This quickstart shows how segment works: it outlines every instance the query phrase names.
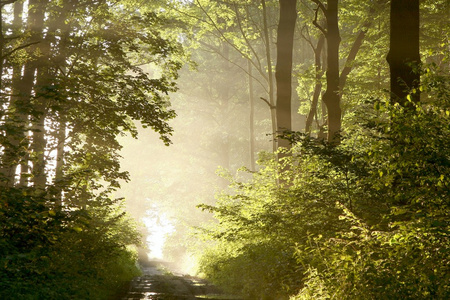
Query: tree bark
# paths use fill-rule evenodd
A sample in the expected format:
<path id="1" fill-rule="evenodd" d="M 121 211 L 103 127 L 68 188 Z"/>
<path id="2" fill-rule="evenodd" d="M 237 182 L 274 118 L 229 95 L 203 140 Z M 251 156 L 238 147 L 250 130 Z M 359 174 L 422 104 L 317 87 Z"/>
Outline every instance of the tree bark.
<path id="1" fill-rule="evenodd" d="M 292 63 L 293 51 L 294 33 L 297 16 L 296 9 L 297 0 L 280 0 L 280 15 L 278 27 L 277 44 L 277 63 L 276 68 L 277 100 L 276 106 L 277 118 L 277 134 L 281 134 L 285 131 L 291 131 L 292 127 L 291 115 L 292 79 Z M 278 139 L 278 147 L 290 148 L 290 144 L 288 140 L 284 139 Z"/>
<path id="2" fill-rule="evenodd" d="M 277 128 L 276 112 L 274 96 L 274 88 L 272 66 L 272 59 L 271 54 L 269 33 L 267 17 L 267 10 L 265 0 L 261 0 L 262 7 L 263 11 L 263 28 L 264 32 L 266 56 L 268 72 L 268 83 L 269 99 L 268 101 L 271 117 L 272 130 L 273 140 L 272 144 L 273 148 L 273 152 L 276 152 L 277 148 L 277 141 L 275 137 L 276 136 Z"/>
<path id="3" fill-rule="evenodd" d="M 314 119 L 317 115 L 317 110 L 318 102 L 322 88 L 322 84 L 321 79 L 323 75 L 323 69 L 321 61 L 322 52 L 324 47 L 325 38 L 322 34 L 319 38 L 317 45 L 313 50 L 315 59 L 315 86 L 310 110 L 307 117 L 306 122 L 305 129 L 305 133 L 309 135 L 311 134 L 312 124 Z"/>
<path id="4" fill-rule="evenodd" d="M 327 24 L 326 34 L 325 34 L 327 42 L 327 69 L 326 74 L 327 88 L 322 99 L 327 108 L 327 117 L 328 132 L 327 141 L 336 145 L 340 143 L 341 119 L 341 112 L 339 90 L 339 46 L 341 41 L 338 24 L 338 0 L 328 0 L 326 8 L 324 12 Z"/>
<path id="5" fill-rule="evenodd" d="M 33 104 L 36 116 L 32 122 L 33 134 L 31 148 L 33 152 L 33 168 L 32 172 L 33 176 L 32 180 L 34 187 L 41 190 L 45 189 L 47 180 L 46 176 L 45 167 L 46 163 L 45 156 L 46 139 L 45 138 L 45 120 L 47 113 L 46 108 L 47 100 L 45 95 L 46 91 L 45 90 L 49 83 L 48 79 L 49 77 L 48 71 L 46 67 L 43 67 L 38 69 L 36 84 L 36 92 L 37 96 Z"/>
<path id="6" fill-rule="evenodd" d="M 390 49 L 387 58 L 390 68 L 390 73 L 391 81 L 390 85 L 391 91 L 391 102 L 399 104 L 406 107 L 410 106 L 407 97 L 411 90 L 415 88 L 415 92 L 411 94 L 411 103 L 417 103 L 420 99 L 419 87 L 420 81 L 420 74 L 415 68 L 420 64 L 419 43 L 419 0 L 391 0 L 390 13 Z"/>
<path id="7" fill-rule="evenodd" d="M 59 124 L 57 136 L 56 135 L 57 141 L 57 150 L 56 159 L 55 176 L 55 180 L 54 184 L 57 190 L 57 194 L 55 200 L 56 209 L 60 210 L 62 208 L 63 202 L 64 177 L 64 159 L 65 151 L 64 147 L 66 143 L 66 124 L 64 116 L 59 116 Z"/>
<path id="8" fill-rule="evenodd" d="M 251 171 L 255 171 L 255 142 L 254 121 L 254 94 L 253 81 L 252 66 L 249 60 L 247 62 L 248 73 L 249 101 L 250 108 L 249 125 L 249 134 L 250 144 L 249 142 L 250 150 L 250 161 Z"/>

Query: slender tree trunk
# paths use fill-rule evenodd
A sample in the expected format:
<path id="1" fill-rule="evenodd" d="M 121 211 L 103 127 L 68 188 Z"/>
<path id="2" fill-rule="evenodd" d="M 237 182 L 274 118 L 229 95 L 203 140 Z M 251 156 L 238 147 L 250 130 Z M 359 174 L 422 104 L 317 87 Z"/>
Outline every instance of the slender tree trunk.
<path id="1" fill-rule="evenodd" d="M 248 73 L 249 97 L 250 110 L 249 123 L 249 128 L 250 150 L 250 159 L 251 171 L 255 171 L 255 141 L 254 120 L 254 99 L 253 80 L 252 67 L 251 63 L 248 59 L 247 62 Z"/>
<path id="2" fill-rule="evenodd" d="M 398 103 L 403 106 L 408 107 L 408 101 L 407 97 L 411 90 L 415 88 L 415 93 L 411 94 L 411 102 L 416 103 L 420 100 L 419 86 L 420 82 L 420 74 L 415 68 L 420 64 L 419 43 L 419 0 L 391 0 L 390 25 L 390 49 L 387 58 L 390 68 L 390 73 L 391 81 L 390 85 L 391 91 L 391 103 Z"/>
<path id="3" fill-rule="evenodd" d="M 271 115 L 271 119 L 273 140 L 272 144 L 274 153 L 277 149 L 277 141 L 275 137 L 276 135 L 277 129 L 276 112 L 274 96 L 274 88 L 272 66 L 272 62 L 270 44 L 269 31 L 267 17 L 267 11 L 266 4 L 265 0 L 261 0 L 262 7 L 263 11 L 263 24 L 264 30 L 265 48 L 268 72 L 268 80 L 269 102 L 269 106 Z"/>
<path id="4" fill-rule="evenodd" d="M 3 33 L 3 5 L 1 5 L 0 8 L 0 92 L 3 93 L 3 63 L 4 59 L 3 55 L 3 51 L 5 44 L 5 39 Z M 3 95 L 0 96 L 1 97 L 3 98 Z"/>
<path id="5" fill-rule="evenodd" d="M 42 54 L 39 58 L 39 65 L 37 69 L 35 88 L 35 96 L 33 100 L 33 107 L 35 115 L 32 121 L 33 135 L 31 149 L 33 152 L 33 161 L 32 180 L 34 187 L 40 190 L 45 190 L 47 181 L 47 178 L 45 169 L 46 165 L 45 152 L 46 144 L 45 131 L 45 120 L 47 116 L 47 107 L 49 88 L 52 76 L 51 71 L 50 53 L 51 49 L 50 44 L 54 41 L 54 37 L 57 26 L 53 20 L 49 20 L 50 26 L 47 31 L 45 39 L 42 40 L 40 44 L 40 50 Z M 39 0 L 37 6 L 44 13 L 48 0 Z M 44 23 L 43 19 L 38 21 Z"/>
<path id="6" fill-rule="evenodd" d="M 327 113 L 327 108 L 323 100 L 323 94 L 321 103 L 320 101 L 321 118 L 316 120 L 318 128 L 319 128 L 318 137 L 321 140 L 327 140 L 328 132 L 326 127 L 327 127 L 328 120 Z M 324 51 L 322 51 L 322 69 L 327 71 L 328 67 L 328 59 L 327 61 L 328 50 L 327 41 L 324 45 Z"/>
<path id="7" fill-rule="evenodd" d="M 341 72 L 339 86 L 340 84 L 340 96 L 342 99 L 343 92 L 348 76 L 351 71 L 353 67 L 352 65 L 355 60 L 358 53 L 361 47 L 367 33 L 369 27 L 371 27 L 373 22 L 374 17 L 377 12 L 376 5 L 384 5 L 386 0 L 379 0 L 369 9 L 368 16 L 368 20 L 363 24 L 363 28 L 359 32 L 348 54 L 344 67 Z"/>
<path id="8" fill-rule="evenodd" d="M 45 135 L 45 120 L 47 113 L 46 108 L 47 100 L 45 95 L 46 91 L 45 90 L 49 83 L 48 79 L 49 75 L 46 67 L 41 67 L 38 71 L 36 83 L 37 88 L 35 93 L 41 96 L 37 96 L 34 102 L 34 109 L 37 115 L 32 123 L 33 123 L 33 135 L 31 148 L 33 152 L 33 172 L 32 170 L 33 177 L 32 181 L 34 186 L 38 189 L 43 190 L 45 189 L 47 180 L 45 169 L 46 164 L 45 155 L 46 142 Z"/>
<path id="9" fill-rule="evenodd" d="M 309 135 L 311 134 L 312 124 L 314 119 L 317 115 L 317 108 L 319 100 L 321 89 L 322 91 L 322 84 L 321 79 L 323 75 L 323 70 L 321 60 L 322 53 L 324 46 L 325 38 L 322 34 L 319 38 L 316 48 L 313 49 L 314 53 L 315 61 L 315 86 L 312 100 L 311 107 L 306 120 L 305 133 Z"/>
<path id="10" fill-rule="evenodd" d="M 327 108 L 327 113 L 328 119 L 327 123 L 328 127 L 328 142 L 335 144 L 340 144 L 341 118 L 341 112 L 339 90 L 339 46 L 341 41 L 338 24 L 338 0 L 329 0 L 325 13 L 327 25 L 326 35 L 327 45 L 327 70 L 326 72 L 327 88 L 323 96 L 323 101 Z"/>
<path id="11" fill-rule="evenodd" d="M 25 129 L 26 131 L 26 125 L 27 115 L 23 113 L 23 108 L 21 108 L 21 83 L 22 85 L 21 74 L 22 66 L 14 64 L 12 72 L 12 83 L 11 90 L 12 94 L 10 98 L 9 111 L 9 119 L 5 122 L 17 132 L 7 135 L 9 145 L 4 157 L 8 160 L 8 164 L 6 173 L 7 175 L 7 181 L 9 186 L 13 186 L 14 184 L 16 170 L 19 163 L 25 155 L 26 151 L 23 150 L 27 148 Z"/>
<path id="12" fill-rule="evenodd" d="M 64 149 L 66 138 L 66 124 L 64 116 L 59 116 L 59 126 L 57 136 L 57 153 L 56 157 L 55 180 L 55 185 L 58 193 L 55 198 L 56 200 L 56 207 L 59 211 L 62 207 L 63 201 L 64 177 L 64 173 L 63 171 L 64 165 L 64 159 L 65 149 Z"/>
<path id="13" fill-rule="evenodd" d="M 29 163 L 30 158 L 29 155 L 29 140 L 28 136 L 29 122 L 29 116 L 28 114 L 29 108 L 27 108 L 26 111 L 20 112 L 19 116 L 21 120 L 21 123 L 24 127 L 22 131 L 22 135 L 19 137 L 23 148 L 25 151 L 24 155 L 21 157 L 20 162 L 21 167 L 20 176 L 20 186 L 24 187 L 28 185 L 30 168 Z M 32 90 L 34 85 L 36 66 L 34 62 L 28 62 L 24 67 L 24 73 L 22 79 L 20 83 L 20 96 L 19 98 L 22 106 L 30 106 Z"/>
<path id="14" fill-rule="evenodd" d="M 280 14 L 278 27 L 277 44 L 277 57 L 276 74 L 275 74 L 277 85 L 277 101 L 276 105 L 277 117 L 277 133 L 281 134 L 285 131 L 291 131 L 292 127 L 291 114 L 292 82 L 292 66 L 293 48 L 295 24 L 297 17 L 296 8 L 297 0 L 280 0 Z M 278 147 L 290 148 L 290 144 L 288 140 L 284 139 L 278 139 Z"/>
<path id="15" fill-rule="evenodd" d="M 4 155 L 2 156 L 0 173 L 2 185 L 6 186 L 10 186 L 14 184 L 14 173 L 10 169 L 11 160 L 10 157 L 13 150 L 10 146 L 5 143 L 1 146 L 6 147 L 3 149 Z M 3 82 L 4 54 L 5 40 L 3 33 L 3 3 L 0 7 L 0 94 L 1 92 L 0 99 L 0 104 L 3 106 L 6 101 L 6 95 L 3 95 L 4 91 Z M 5 127 L 7 127 L 8 120 L 5 120 Z M 14 75 L 13 78 L 14 81 Z"/>
<path id="16" fill-rule="evenodd" d="M 42 44 L 45 10 L 46 0 L 30 0 L 28 5 L 29 9 L 27 19 L 27 29 L 31 34 L 30 42 L 36 42 L 37 44 L 29 48 L 29 53 L 32 53 L 41 48 Z M 40 63 L 39 58 L 33 57 L 31 61 L 27 62 L 24 67 L 24 72 L 20 86 L 20 105 L 24 107 L 31 106 L 31 98 L 33 87 L 35 90 L 35 84 L 37 68 Z M 28 149 L 25 154 L 21 159 L 21 169 L 20 186 L 28 186 L 29 167 L 28 164 L 29 155 L 28 157 Z M 29 108 L 20 114 L 21 122 L 24 124 L 25 130 L 28 130 L 29 120 L 28 118 Z M 27 132 L 25 131 L 21 138 L 24 142 L 23 147 L 28 148 L 28 143 Z"/>
<path id="17" fill-rule="evenodd" d="M 221 151 L 222 165 L 224 168 L 229 169 L 231 164 L 230 161 L 230 140 L 229 135 L 226 129 L 230 127 L 229 123 L 230 117 L 230 108 L 229 110 L 230 102 L 230 84 L 224 84 L 221 88 L 219 97 L 220 109 L 223 113 L 222 118 L 223 116 L 222 123 L 225 129 L 225 135 L 222 136 L 220 151 Z M 223 70 L 230 70 L 230 45 L 225 41 L 222 45 L 223 49 L 222 52 L 225 58 L 223 65 Z M 226 78 L 223 79 L 226 80 Z"/>
<path id="18" fill-rule="evenodd" d="M 59 125 L 56 133 L 57 147 L 55 174 L 55 185 L 57 192 L 55 203 L 57 209 L 61 209 L 63 204 L 64 190 L 65 183 L 64 174 L 64 166 L 66 138 L 67 120 L 66 112 L 64 109 L 60 109 L 58 113 L 58 119 Z M 55 27 L 59 27 L 61 36 L 58 45 L 60 56 L 56 60 L 60 70 L 60 76 L 63 76 L 67 72 L 64 52 L 71 25 L 65 22 L 68 12 L 72 10 L 75 3 L 71 1 L 63 1 L 64 5 L 59 15 L 53 23 Z"/>
<path id="19" fill-rule="evenodd" d="M 19 126 L 23 126 L 19 130 L 21 133 L 15 143 L 21 146 L 22 151 L 18 152 L 20 159 L 20 171 L 19 186 L 27 186 L 29 168 L 28 163 L 29 158 L 28 151 L 28 138 L 26 130 L 28 130 L 28 109 L 18 108 L 30 102 L 31 93 L 34 77 L 34 67 L 28 67 L 20 65 L 13 66 L 13 83 L 12 94 L 13 94 L 11 102 L 19 101 L 18 105 L 14 104 L 19 121 Z M 21 34 L 23 18 L 23 0 L 20 0 L 14 3 L 14 22 L 13 20 L 14 35 L 18 36 Z M 22 68 L 24 71 L 24 75 L 22 79 Z M 30 69 L 32 69 L 32 73 L 30 75 Z"/>
<path id="20" fill-rule="evenodd" d="M 352 65 L 356 58 L 356 56 L 360 49 L 367 32 L 367 28 L 372 24 L 370 17 L 374 14 L 375 10 L 371 7 L 369 14 L 369 20 L 363 25 L 364 29 L 360 30 L 347 56 L 345 64 L 339 76 L 339 86 L 338 90 L 339 100 L 342 99 L 343 91 L 349 75 L 353 67 Z M 339 36 L 339 29 L 337 26 L 337 15 L 332 11 L 329 8 L 324 11 L 326 17 L 328 34 L 334 34 L 334 37 L 327 35 L 327 42 L 332 43 L 330 51 L 333 51 L 335 57 L 339 50 L 340 37 Z M 335 69 L 340 67 L 336 65 L 337 59 L 332 59 L 333 72 L 327 73 L 327 83 L 328 81 L 328 75 L 330 75 L 330 81 L 333 81 L 332 89 L 335 89 L 336 75 Z M 311 111 L 307 121 L 306 133 L 310 133 L 307 129 L 311 127 L 312 117 Z M 333 27 L 330 33 L 330 28 L 328 28 L 328 18 L 330 13 L 334 13 L 330 20 Z M 335 106 L 337 109 L 335 120 L 338 121 L 338 114 L 342 114 L 340 107 Z M 334 127 L 340 129 L 340 116 L 339 121 Z M 314 94 L 314 100 L 317 94 L 317 84 Z M 332 101 L 336 102 L 336 98 L 332 97 Z M 331 140 L 328 136 L 328 140 L 332 142 L 333 140 L 331 135 Z M 336 140 L 334 142 L 338 143 L 340 141 Z M 336 1 L 333 5 L 337 5 Z M 328 69 L 328 63 L 326 69 Z M 328 123 L 328 117 L 326 122 Z"/>
<path id="21" fill-rule="evenodd" d="M 356 58 L 357 53 L 358 53 L 366 34 L 367 30 L 361 30 L 358 34 L 351 48 L 346 60 L 345 65 L 341 72 L 339 82 L 339 91 L 340 91 L 339 95 L 342 99 L 343 92 L 348 76 L 350 73 L 352 69 L 352 65 Z"/>

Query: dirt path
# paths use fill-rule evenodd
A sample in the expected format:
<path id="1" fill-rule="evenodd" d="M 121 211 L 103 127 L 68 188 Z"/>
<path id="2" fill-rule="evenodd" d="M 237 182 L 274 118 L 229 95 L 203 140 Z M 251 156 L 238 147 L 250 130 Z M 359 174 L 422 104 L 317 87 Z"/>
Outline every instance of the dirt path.
<path id="1" fill-rule="evenodd" d="M 139 299 L 164 300 L 183 300 L 206 299 L 223 299 L 236 300 L 241 298 L 225 295 L 218 289 L 204 280 L 195 277 L 179 275 L 165 274 L 160 270 L 161 265 L 154 262 L 146 265 L 143 269 L 143 275 L 134 279 L 131 284 L 127 294 L 120 300 L 135 300 Z"/>

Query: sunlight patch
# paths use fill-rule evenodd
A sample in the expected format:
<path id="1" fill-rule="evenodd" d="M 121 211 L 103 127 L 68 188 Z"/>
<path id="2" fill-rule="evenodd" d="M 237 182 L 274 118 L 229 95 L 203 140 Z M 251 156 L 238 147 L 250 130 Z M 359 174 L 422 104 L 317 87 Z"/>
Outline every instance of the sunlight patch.
<path id="1" fill-rule="evenodd" d="M 161 213 L 157 205 L 153 204 L 151 209 L 147 213 L 148 216 L 143 219 L 143 221 L 149 233 L 146 240 L 148 247 L 149 251 L 149 258 L 154 259 L 162 259 L 164 246 L 167 236 L 175 230 L 175 228 L 165 213 Z"/>

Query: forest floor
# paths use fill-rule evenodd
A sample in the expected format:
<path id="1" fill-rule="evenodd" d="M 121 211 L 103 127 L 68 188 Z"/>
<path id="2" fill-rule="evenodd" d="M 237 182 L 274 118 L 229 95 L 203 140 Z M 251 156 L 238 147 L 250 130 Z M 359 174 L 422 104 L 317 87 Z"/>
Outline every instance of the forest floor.
<path id="1" fill-rule="evenodd" d="M 206 281 L 206 280 L 188 275 L 184 275 L 172 273 L 163 262 L 147 262 L 142 268 L 143 273 L 141 277 L 136 277 L 130 284 L 128 292 L 119 299 L 124 300 L 142 300 L 146 299 L 151 300 L 183 300 L 208 299 L 237 300 L 241 298 L 224 294 L 216 287 Z"/>

